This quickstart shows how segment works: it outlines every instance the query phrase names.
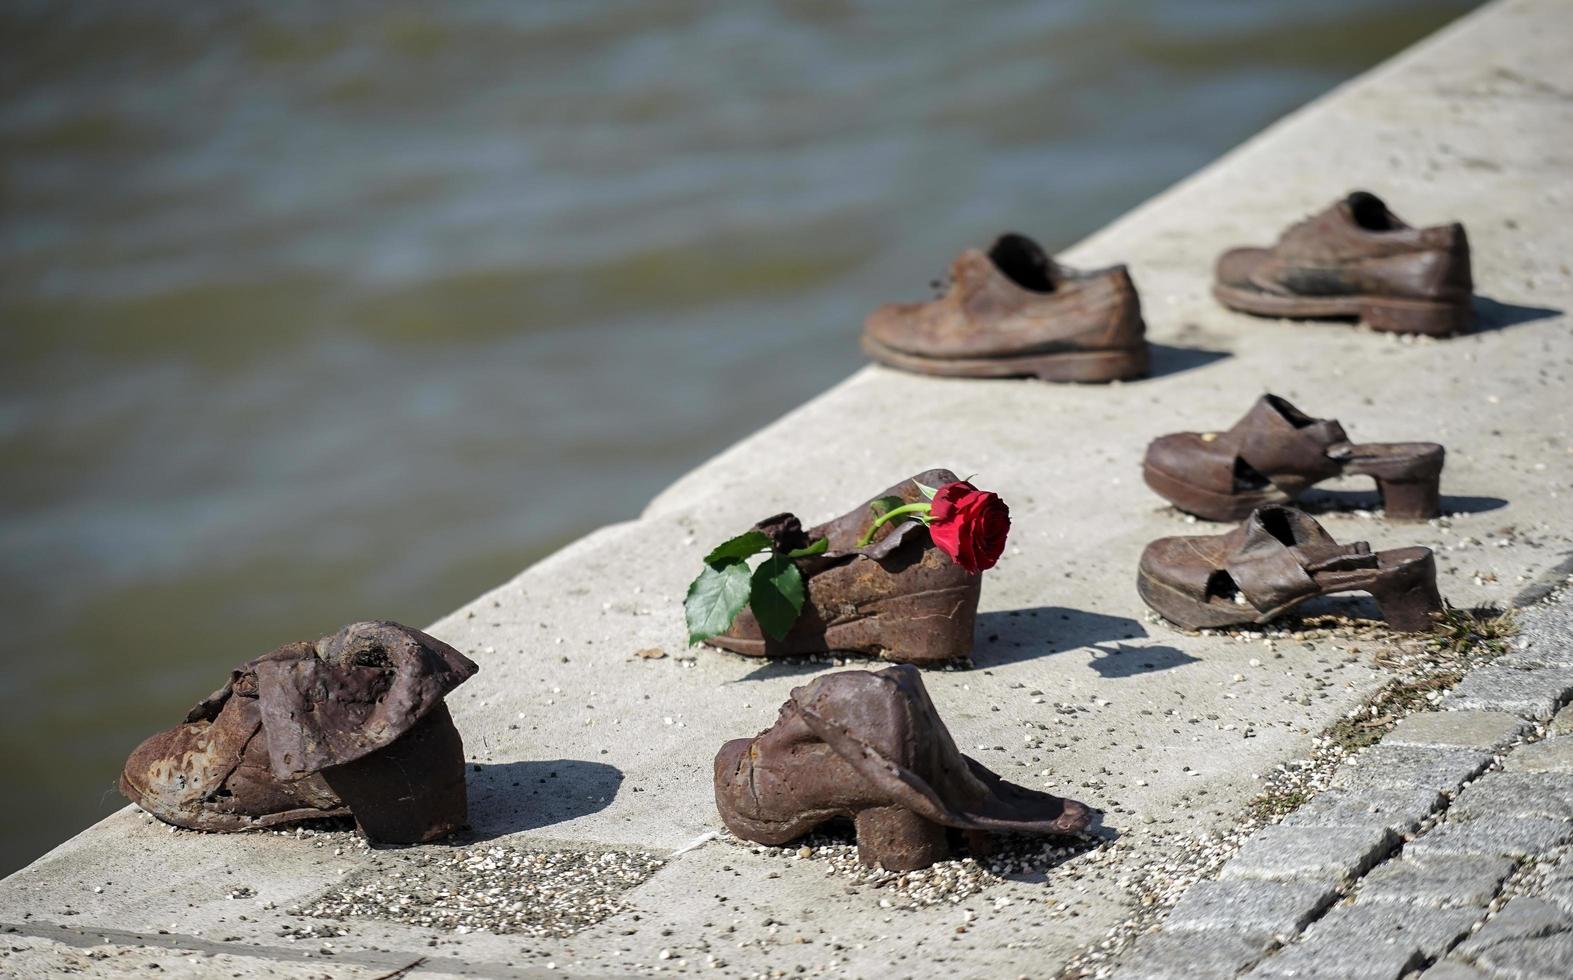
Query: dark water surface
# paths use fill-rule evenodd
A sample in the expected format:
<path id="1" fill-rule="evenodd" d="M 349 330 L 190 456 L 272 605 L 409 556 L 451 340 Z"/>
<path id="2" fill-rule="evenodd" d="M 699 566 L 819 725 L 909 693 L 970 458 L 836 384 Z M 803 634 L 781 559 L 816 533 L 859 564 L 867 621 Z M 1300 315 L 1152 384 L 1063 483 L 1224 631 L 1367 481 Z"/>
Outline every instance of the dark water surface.
<path id="1" fill-rule="evenodd" d="M 664 2 L 540 4 L 4 3 L 0 13 L 0 587 L 4 672 L 0 692 L 0 874 L 15 868 L 123 802 L 112 788 L 121 761 L 140 736 L 173 723 L 239 660 L 363 617 L 426 623 L 596 525 L 630 516 L 672 477 L 857 368 L 856 326 L 877 301 L 922 298 L 958 249 L 1012 228 L 1067 245 L 1332 85 L 1400 49 L 1473 4 L 1465 2 L 1129 2 L 702 5 Z"/>

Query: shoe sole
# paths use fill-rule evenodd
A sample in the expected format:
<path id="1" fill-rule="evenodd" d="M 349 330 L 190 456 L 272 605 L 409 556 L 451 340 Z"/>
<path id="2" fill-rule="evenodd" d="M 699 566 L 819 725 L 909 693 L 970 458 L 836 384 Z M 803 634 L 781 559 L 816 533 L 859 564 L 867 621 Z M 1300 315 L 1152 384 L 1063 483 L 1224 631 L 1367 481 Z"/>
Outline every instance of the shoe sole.
<path id="1" fill-rule="evenodd" d="M 1369 295 L 1325 297 L 1283 296 L 1243 287 L 1215 283 L 1212 294 L 1220 303 L 1233 310 L 1259 316 L 1283 318 L 1354 318 L 1371 329 L 1386 332 L 1447 336 L 1467 331 L 1471 325 L 1472 310 L 1468 304 L 1430 302 Z"/>
<path id="2" fill-rule="evenodd" d="M 1297 498 L 1275 487 L 1262 491 L 1234 494 L 1223 494 L 1193 485 L 1144 461 L 1143 477 L 1148 487 L 1182 511 L 1211 521 L 1232 522 L 1243 520 L 1254 510 L 1263 506 L 1286 504 Z M 1435 518 L 1441 513 L 1438 475 L 1413 479 L 1375 477 L 1386 519 L 1396 521 L 1420 521 Z"/>
<path id="3" fill-rule="evenodd" d="M 964 663 L 971 658 L 979 584 L 894 597 L 858 610 L 856 615 L 844 621 L 829 624 L 821 634 L 807 637 L 788 636 L 789 646 L 762 638 L 717 635 L 703 642 L 708 645 L 747 657 L 762 658 L 849 653 L 879 658 L 887 662 L 927 666 Z"/>
<path id="4" fill-rule="evenodd" d="M 1395 632 L 1426 632 L 1433 628 L 1445 605 L 1436 589 L 1434 557 L 1427 549 L 1409 548 L 1382 553 L 1392 555 L 1404 552 L 1424 552 L 1410 557 L 1412 572 L 1407 582 L 1396 577 L 1387 583 L 1374 582 L 1305 595 L 1263 612 L 1248 604 L 1231 608 L 1196 599 L 1193 595 L 1162 582 L 1143 568 L 1138 568 L 1137 589 L 1143 601 L 1170 622 L 1185 630 L 1194 630 L 1251 624 L 1262 625 L 1280 617 L 1312 598 L 1365 591 L 1376 601 L 1389 629 Z"/>
<path id="5" fill-rule="evenodd" d="M 1148 349 L 1144 343 L 1140 348 L 1102 351 L 1040 353 L 984 358 L 932 358 L 901 352 L 865 335 L 860 340 L 863 351 L 879 363 L 913 373 L 935 376 L 974 378 L 1001 378 L 1034 377 L 1044 381 L 1067 383 L 1101 383 L 1145 377 L 1149 369 Z"/>
<path id="6" fill-rule="evenodd" d="M 1194 486 L 1149 464 L 1143 463 L 1143 477 L 1148 487 L 1182 511 L 1211 521 L 1232 522 L 1242 520 L 1258 507 L 1286 503 L 1293 498 L 1281 491 L 1272 490 L 1243 494 L 1223 494 Z"/>

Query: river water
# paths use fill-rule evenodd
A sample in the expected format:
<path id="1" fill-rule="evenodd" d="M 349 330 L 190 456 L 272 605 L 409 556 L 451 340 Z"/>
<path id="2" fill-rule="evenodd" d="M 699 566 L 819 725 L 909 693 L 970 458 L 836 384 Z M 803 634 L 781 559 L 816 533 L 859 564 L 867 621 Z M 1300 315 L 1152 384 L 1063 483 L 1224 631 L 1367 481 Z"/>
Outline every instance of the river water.
<path id="1" fill-rule="evenodd" d="M 856 327 L 884 299 L 921 299 L 958 249 L 1015 228 L 1062 247 L 1205 163 L 1285 112 L 1414 41 L 1473 4 L 1438 0 L 1248 3 L 1231 0 L 953 4 L 607 2 L 475 4 L 78 3 L 0 6 L 0 609 L 5 667 L 0 692 L 0 874 L 15 868 L 122 803 L 112 780 L 137 739 L 172 722 L 241 660 L 363 617 L 424 624 L 594 526 L 627 517 L 683 470 L 857 368 Z"/>

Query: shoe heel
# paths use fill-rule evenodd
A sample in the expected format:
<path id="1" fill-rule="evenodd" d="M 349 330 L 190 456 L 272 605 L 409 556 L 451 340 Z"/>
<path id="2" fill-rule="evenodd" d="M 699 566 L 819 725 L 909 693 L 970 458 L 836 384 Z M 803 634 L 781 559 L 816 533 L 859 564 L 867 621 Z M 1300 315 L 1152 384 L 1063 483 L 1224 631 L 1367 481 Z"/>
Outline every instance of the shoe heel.
<path id="1" fill-rule="evenodd" d="M 1469 328 L 1473 310 L 1466 304 L 1446 304 L 1415 302 L 1392 301 L 1379 303 L 1366 303 L 1361 306 L 1359 318 L 1362 323 L 1377 331 L 1438 336 L 1446 336 L 1463 332 Z"/>
<path id="2" fill-rule="evenodd" d="M 928 594 L 913 600 L 900 599 L 887 602 L 879 611 L 878 641 L 881 659 L 888 662 L 928 666 L 969 661 L 973 650 L 976 611 L 981 587 L 981 576 L 975 576 L 967 586 Z"/>
<path id="3" fill-rule="evenodd" d="M 1444 610 L 1444 604 L 1436 585 L 1434 559 L 1429 555 L 1400 580 L 1387 585 L 1374 587 L 1370 591 L 1377 602 L 1389 627 L 1399 632 L 1426 632 L 1433 629 Z"/>
<path id="4" fill-rule="evenodd" d="M 447 836 L 467 824 L 467 798 L 462 741 L 445 704 L 439 704 L 411 729 L 388 746 L 353 762 L 320 771 L 328 786 L 347 804 L 361 832 L 371 843 L 417 844 Z"/>
<path id="5" fill-rule="evenodd" d="M 1441 510 L 1439 487 L 1440 479 L 1438 476 L 1417 480 L 1376 479 L 1387 518 L 1397 520 L 1426 520 L 1440 516 Z"/>
<path id="6" fill-rule="evenodd" d="M 881 867 L 890 871 L 910 871 L 928 867 L 938 861 L 946 859 L 950 853 L 946 829 L 898 805 L 859 811 L 854 819 L 859 859 L 864 865 Z"/>

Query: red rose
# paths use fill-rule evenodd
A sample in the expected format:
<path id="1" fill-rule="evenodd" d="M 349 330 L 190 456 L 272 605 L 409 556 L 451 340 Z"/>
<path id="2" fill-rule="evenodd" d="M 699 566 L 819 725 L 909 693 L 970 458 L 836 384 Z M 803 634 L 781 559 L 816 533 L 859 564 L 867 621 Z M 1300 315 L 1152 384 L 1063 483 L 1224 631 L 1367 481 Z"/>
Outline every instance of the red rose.
<path id="1" fill-rule="evenodd" d="M 933 497 L 928 523 L 931 538 L 937 546 L 970 573 L 978 573 L 995 565 L 1003 551 L 1010 525 L 1009 509 L 997 494 L 979 490 L 966 481 L 957 481 L 940 486 Z"/>

